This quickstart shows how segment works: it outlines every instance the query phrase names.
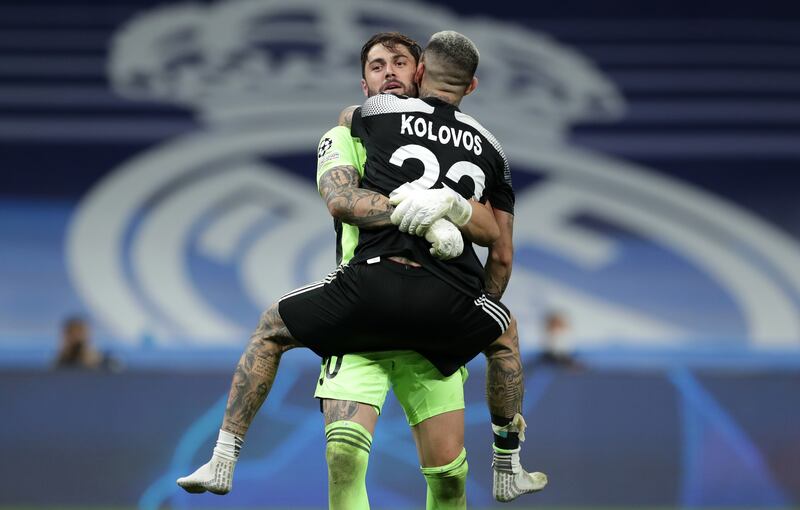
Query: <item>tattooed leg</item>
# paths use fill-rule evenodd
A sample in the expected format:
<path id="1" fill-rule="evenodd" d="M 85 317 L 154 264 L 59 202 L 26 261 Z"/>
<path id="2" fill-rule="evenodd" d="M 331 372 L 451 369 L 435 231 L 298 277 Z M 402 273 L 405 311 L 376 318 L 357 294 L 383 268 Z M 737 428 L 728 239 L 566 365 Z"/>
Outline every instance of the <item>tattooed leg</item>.
<path id="1" fill-rule="evenodd" d="M 258 327 L 251 336 L 250 341 L 241 357 L 234 373 L 222 426 L 222 429 L 242 438 L 245 436 L 256 414 L 271 390 L 282 354 L 292 348 L 299 346 L 290 334 L 278 312 L 278 305 L 274 304 L 262 314 Z"/>
<path id="2" fill-rule="evenodd" d="M 325 425 L 327 426 L 338 421 L 349 421 L 357 423 L 362 426 L 371 434 L 373 434 L 377 422 L 378 416 L 377 411 L 371 405 L 350 401 L 327 399 L 323 399 L 322 402 Z"/>
<path id="3" fill-rule="evenodd" d="M 257 412 L 269 393 L 274 381 L 281 355 L 286 351 L 299 345 L 292 337 L 278 313 L 278 305 L 274 304 L 263 314 L 255 331 L 237 366 L 232 382 L 222 427 L 210 461 L 206 463 L 189 475 L 176 480 L 177 484 L 189 493 L 202 493 L 207 491 L 220 495 L 228 494 L 232 487 L 234 470 L 245 435 Z"/>
<path id="4" fill-rule="evenodd" d="M 346 401 L 325 399 L 323 402 L 323 412 L 326 425 L 341 420 L 349 420 L 355 416 L 359 407 L 359 403 L 351 401 Z"/>
<path id="5" fill-rule="evenodd" d="M 512 318 L 510 326 L 504 334 L 485 351 L 487 358 L 487 399 L 490 409 L 494 436 L 493 453 L 493 496 L 497 501 L 509 502 L 524 494 L 537 492 L 543 489 L 548 482 L 546 474 L 539 472 L 527 472 L 520 464 L 520 442 L 524 440 L 525 422 L 521 414 L 524 386 L 516 320 Z"/>
<path id="6" fill-rule="evenodd" d="M 504 334 L 495 341 L 484 353 L 487 358 L 487 372 L 486 387 L 487 401 L 491 414 L 508 418 L 513 418 L 516 414 L 521 412 L 524 391 L 523 374 L 519 348 L 519 341 L 516 320 L 512 318 L 511 324 Z"/>

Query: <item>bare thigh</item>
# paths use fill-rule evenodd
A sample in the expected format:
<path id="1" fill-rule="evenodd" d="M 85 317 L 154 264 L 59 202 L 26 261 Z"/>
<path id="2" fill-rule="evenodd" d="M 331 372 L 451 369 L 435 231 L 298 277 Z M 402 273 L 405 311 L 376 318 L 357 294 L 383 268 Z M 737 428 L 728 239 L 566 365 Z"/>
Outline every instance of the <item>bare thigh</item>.
<path id="1" fill-rule="evenodd" d="M 424 467 L 437 467 L 449 464 L 460 454 L 464 446 L 464 409 L 444 413 L 427 419 L 412 427 L 412 433 L 417 447 L 420 464 Z"/>
<path id="2" fill-rule="evenodd" d="M 326 426 L 337 421 L 351 421 L 357 423 L 362 426 L 373 436 L 378 417 L 377 412 L 373 406 L 352 401 L 337 400 L 331 399 L 322 399 L 323 411 Z"/>

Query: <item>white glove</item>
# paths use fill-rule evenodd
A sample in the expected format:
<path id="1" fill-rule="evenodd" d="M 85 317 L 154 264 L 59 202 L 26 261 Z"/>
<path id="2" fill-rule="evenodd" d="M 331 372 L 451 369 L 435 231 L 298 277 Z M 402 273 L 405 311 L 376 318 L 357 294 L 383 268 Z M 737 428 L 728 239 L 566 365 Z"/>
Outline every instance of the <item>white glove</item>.
<path id="1" fill-rule="evenodd" d="M 397 206 L 390 218 L 393 224 L 398 225 L 400 231 L 415 235 L 423 236 L 430 227 L 436 220 L 446 217 L 457 226 L 462 226 L 469 222 L 472 214 L 472 207 L 469 201 L 453 190 L 445 186 L 440 189 L 415 190 L 397 193 L 390 198 L 390 203 Z"/>
<path id="2" fill-rule="evenodd" d="M 448 220 L 440 218 L 434 222 L 427 231 L 425 235 L 425 239 L 432 244 L 430 251 L 432 255 L 442 260 L 448 260 L 457 257 L 463 252 L 464 246 L 462 235 L 458 228 Z"/>

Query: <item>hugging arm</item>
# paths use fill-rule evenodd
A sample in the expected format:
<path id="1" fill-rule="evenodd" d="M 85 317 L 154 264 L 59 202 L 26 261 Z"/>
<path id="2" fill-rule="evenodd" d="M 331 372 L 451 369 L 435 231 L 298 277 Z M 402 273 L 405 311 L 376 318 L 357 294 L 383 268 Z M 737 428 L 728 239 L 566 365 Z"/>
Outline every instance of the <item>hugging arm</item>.
<path id="1" fill-rule="evenodd" d="M 319 177 L 319 192 L 325 201 L 331 215 L 345 223 L 361 228 L 378 228 L 392 225 L 390 217 L 394 208 L 387 197 L 379 193 L 358 187 L 360 179 L 359 174 L 355 167 L 347 165 L 334 167 Z"/>
<path id="2" fill-rule="evenodd" d="M 485 283 L 486 293 L 499 300 L 505 291 L 511 276 L 513 261 L 513 229 L 514 215 L 498 209 L 493 209 L 493 214 L 496 220 L 500 235 L 489 247 L 488 257 L 485 266 Z"/>
<path id="3" fill-rule="evenodd" d="M 490 246 L 500 237 L 500 229 L 492 209 L 488 204 L 482 204 L 474 200 L 469 200 L 469 203 L 472 207 L 472 214 L 469 222 L 459 228 L 465 237 L 474 243 L 483 246 Z"/>

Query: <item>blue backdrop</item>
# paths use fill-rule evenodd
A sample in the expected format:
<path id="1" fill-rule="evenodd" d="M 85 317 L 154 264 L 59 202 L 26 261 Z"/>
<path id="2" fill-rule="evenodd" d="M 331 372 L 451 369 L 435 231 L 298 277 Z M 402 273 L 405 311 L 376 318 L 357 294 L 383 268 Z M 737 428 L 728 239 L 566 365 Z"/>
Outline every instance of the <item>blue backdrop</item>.
<path id="1" fill-rule="evenodd" d="M 373 32 L 396 28 L 424 41 L 436 30 L 457 29 L 472 38 L 481 50 L 480 87 L 461 106 L 495 133 L 510 158 L 517 197 L 514 276 L 504 300 L 519 319 L 524 355 L 530 364 L 542 346 L 542 316 L 558 309 L 571 324 L 560 344 L 577 351 L 589 367 L 582 373 L 529 370 L 526 415 L 533 428 L 524 463 L 547 471 L 553 483 L 534 502 L 553 505 L 782 507 L 800 504 L 800 422 L 797 402 L 800 338 L 800 16 L 796 5 L 760 2 L 594 2 L 575 0 L 547 3 L 452 1 L 407 2 L 222 0 L 200 4 L 145 1 L 54 4 L 0 2 L 0 369 L 0 444 L 11 460 L 0 465 L 0 504 L 139 505 L 143 508 L 206 506 L 324 505 L 325 497 L 321 418 L 310 395 L 318 361 L 306 353 L 291 353 L 247 447 L 232 497 L 189 499 L 174 491 L 173 478 L 207 456 L 232 368 L 260 311 L 280 295 L 331 271 L 334 259 L 332 223 L 314 187 L 316 145 L 344 105 L 360 103 L 358 54 L 361 45 Z M 424 492 L 402 413 L 391 403 L 377 433 L 368 482 L 377 506 L 417 507 Z M 123 361 L 128 370 L 115 375 L 47 372 L 56 351 L 59 322 L 75 312 L 90 317 L 95 343 Z M 475 360 L 467 390 L 471 502 L 489 506 L 488 433 L 481 386 L 482 360 Z M 295 457 L 303 458 L 306 483 L 299 487 Z"/>
<path id="2" fill-rule="evenodd" d="M 207 460 L 222 416 L 230 375 L 165 371 L 138 371 L 121 374 L 4 372 L 0 377 L 0 400 L 13 417 L 0 430 L 6 461 L 0 468 L 3 479 L 10 480 L 0 495 L 0 504 L 60 505 L 139 505 L 140 509 L 175 508 L 324 507 L 327 502 L 323 420 L 316 401 L 310 397 L 318 373 L 303 353 L 288 353 L 275 387 L 250 432 L 236 471 L 234 490 L 227 496 L 187 496 L 173 482 Z M 797 437 L 800 409 L 794 403 L 800 375 L 795 371 L 766 374 L 759 372 L 724 373 L 686 370 L 561 372 L 528 365 L 524 413 L 530 426 L 522 452 L 525 466 L 546 471 L 551 481 L 544 492 L 515 502 L 510 506 L 707 507 L 790 508 L 800 500 L 800 442 Z M 378 508 L 421 508 L 425 497 L 424 480 L 419 472 L 415 449 L 402 411 L 391 396 L 375 433 L 367 484 L 372 505 Z M 483 360 L 472 364 L 467 386 L 466 443 L 470 465 L 468 496 L 472 507 L 491 506 L 491 436 L 483 394 Z"/>

